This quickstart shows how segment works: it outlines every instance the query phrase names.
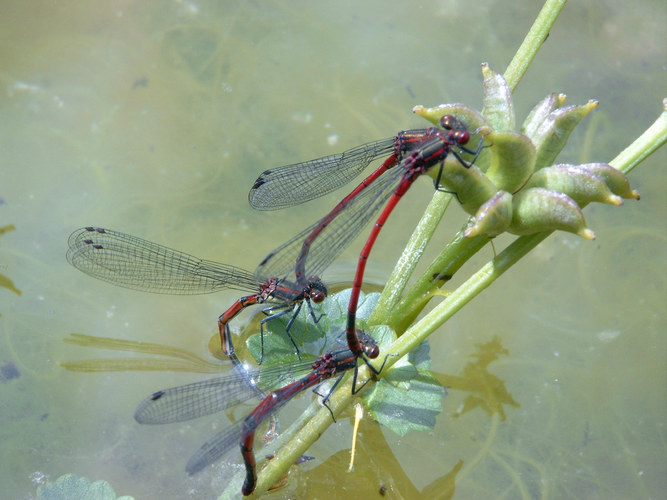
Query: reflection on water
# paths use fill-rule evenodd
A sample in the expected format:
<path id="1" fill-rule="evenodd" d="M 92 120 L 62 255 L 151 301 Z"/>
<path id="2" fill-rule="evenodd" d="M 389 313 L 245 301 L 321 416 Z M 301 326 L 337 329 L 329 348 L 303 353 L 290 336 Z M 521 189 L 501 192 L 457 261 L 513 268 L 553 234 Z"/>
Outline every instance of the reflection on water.
<path id="1" fill-rule="evenodd" d="M 3 287 L 13 292 L 18 295 L 22 292 L 16 288 L 12 280 L 8 277 L 1 273 L 0 274 L 0 287 Z M 16 230 L 14 225 L 7 225 L 0 228 L 0 236 L 10 231 Z"/>
<path id="2" fill-rule="evenodd" d="M 467 363 L 463 370 L 461 375 L 434 374 L 438 380 L 444 387 L 470 393 L 466 398 L 461 408 L 452 415 L 458 417 L 476 408 L 481 408 L 490 416 L 498 414 L 502 420 L 507 420 L 503 405 L 508 405 L 516 408 L 520 407 L 508 391 L 504 382 L 496 376 L 488 372 L 488 365 L 502 355 L 509 355 L 508 350 L 502 347 L 500 338 L 496 336 L 488 342 L 477 345 L 477 352 L 468 356 L 476 359 L 476 361 Z"/>
<path id="3" fill-rule="evenodd" d="M 0 227 L 13 223 L 17 229 L 0 238 L 0 366 L 13 366 L 20 375 L 0 382 L 2 434 L 0 479 L 6 498 L 22 498 L 34 490 L 30 477 L 57 477 L 67 472 L 110 482 L 117 493 L 143 498 L 210 498 L 224 487 L 231 464 L 220 464 L 192 479 L 181 472 L 183 454 L 212 433 L 211 422 L 146 430 L 131 420 L 136 403 L 155 389 L 192 381 L 192 375 L 171 372 L 82 374 L 65 371 L 59 363 L 74 358 L 77 347 L 61 342 L 70 332 L 178 347 L 206 358 L 207 341 L 216 331 L 215 319 L 237 298 L 232 293 L 206 297 L 155 296 L 122 290 L 81 275 L 64 261 L 67 237 L 77 226 L 108 226 L 206 258 L 253 269 L 266 253 L 323 214 L 339 196 L 335 194 L 298 209 L 258 214 L 247 208 L 247 191 L 258 174 L 267 168 L 322 156 L 425 124 L 409 113 L 413 106 L 462 101 L 479 108 L 482 60 L 500 70 L 509 60 L 540 7 L 491 0 L 471 5 L 454 2 L 396 3 L 390 8 L 380 2 L 140 2 L 124 1 L 86 3 L 6 2 L 1 9 L 0 135 Z M 390 474 L 369 482 L 375 495 L 383 483 L 390 498 L 399 469 L 419 493 L 447 471 L 455 471 L 455 498 L 481 498 L 490 493 L 528 498 L 648 498 L 667 490 L 662 432 L 667 403 L 665 387 L 664 284 L 664 201 L 666 152 L 660 151 L 629 176 L 643 198 L 618 210 L 592 205 L 584 211 L 598 238 L 593 244 L 556 234 L 430 338 L 434 371 L 461 375 L 474 349 L 502 331 L 502 345 L 510 354 L 499 357 L 489 368 L 521 406 L 505 405 L 505 422 L 497 412 L 469 411 L 461 418 L 449 418 L 471 395 L 451 390 L 433 431 L 385 437 L 398 463 Z M 518 119 L 546 92 L 566 92 L 570 103 L 598 99 L 601 106 L 577 130 L 559 162 L 608 161 L 657 117 L 664 92 L 665 12 L 659 2 L 603 2 L 570 2 L 515 95 Z M 432 191 L 432 183 L 417 181 L 387 225 L 370 262 L 379 280 L 385 278 Z M 307 475 L 349 442 L 349 426 L 341 420 L 308 452 L 317 458 L 298 469 Z M 341 469 L 317 475 L 331 482 L 309 496 L 348 497 L 340 483 L 375 478 L 357 459 L 356 472 L 341 479 Z M 464 215 L 453 206 L 438 230 L 426 263 L 463 224 Z M 357 243 L 338 259 L 337 278 L 349 280 L 359 250 Z M 369 446 L 368 461 L 379 460 L 372 435 L 361 435 L 359 446 Z"/>
<path id="4" fill-rule="evenodd" d="M 92 359 L 64 362 L 60 364 L 65 369 L 76 372 L 144 371 L 164 371 L 198 373 L 220 373 L 223 364 L 209 361 L 188 350 L 155 343 L 140 342 L 122 339 L 104 338 L 72 333 L 68 338 L 63 339 L 65 343 L 86 347 L 132 352 L 153 355 L 148 358 L 120 358 Z"/>

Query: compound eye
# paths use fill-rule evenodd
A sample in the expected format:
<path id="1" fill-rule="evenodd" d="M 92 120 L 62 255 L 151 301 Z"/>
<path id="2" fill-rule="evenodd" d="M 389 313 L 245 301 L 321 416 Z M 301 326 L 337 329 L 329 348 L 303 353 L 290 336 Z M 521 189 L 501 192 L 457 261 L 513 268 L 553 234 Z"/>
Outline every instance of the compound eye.
<path id="1" fill-rule="evenodd" d="M 324 301 L 326 295 L 324 292 L 317 290 L 319 291 L 314 291 L 310 294 L 310 298 L 312 302 L 316 303 L 320 303 Z"/>
<path id="2" fill-rule="evenodd" d="M 371 346 L 373 347 L 368 347 L 367 350 L 366 354 L 368 358 L 373 359 L 377 358 L 379 354 L 379 347 L 376 345 Z"/>
<path id="3" fill-rule="evenodd" d="M 450 130 L 454 129 L 457 123 L 457 122 L 456 118 L 452 115 L 443 115 L 440 120 L 440 124 L 442 128 L 446 130 Z"/>
<path id="4" fill-rule="evenodd" d="M 456 138 L 457 143 L 462 145 L 467 143 L 469 140 L 470 136 L 467 130 L 463 130 L 463 131 L 456 132 L 455 136 Z"/>

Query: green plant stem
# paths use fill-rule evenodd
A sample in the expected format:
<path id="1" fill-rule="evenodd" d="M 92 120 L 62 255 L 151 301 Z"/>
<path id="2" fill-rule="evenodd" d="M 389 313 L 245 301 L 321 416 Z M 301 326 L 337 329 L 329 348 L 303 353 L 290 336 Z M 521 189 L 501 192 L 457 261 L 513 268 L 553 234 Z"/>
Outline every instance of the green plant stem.
<path id="1" fill-rule="evenodd" d="M 424 252 L 426 247 L 438 226 L 453 197 L 448 193 L 436 191 L 413 233 L 386 284 L 379 300 L 369 319 L 369 324 L 384 324 L 399 300 L 415 268 Z"/>
<path id="2" fill-rule="evenodd" d="M 489 238 L 485 236 L 480 236 L 472 238 L 466 238 L 461 230 L 398 303 L 390 310 L 388 315 L 377 322 L 369 321 L 369 324 L 385 324 L 391 327 L 398 335 L 402 334 L 415 319 L 432 297 L 435 290 L 451 279 L 456 272 L 474 255 L 485 245 L 489 242 Z"/>
<path id="3" fill-rule="evenodd" d="M 505 71 L 504 76 L 512 92 L 515 90 L 542 45 L 547 38 L 554 24 L 567 0 L 547 0 L 515 55 Z"/>
<path id="4" fill-rule="evenodd" d="M 417 346 L 454 314 L 490 285 L 524 256 L 552 233 L 550 231 L 519 237 L 492 260 L 485 265 L 393 343 L 387 353 L 388 357 L 382 375 L 398 360 Z M 333 422 L 327 408 L 321 408 L 316 414 L 261 472 L 255 494 L 260 494 L 268 489 L 312 444 Z M 637 158 L 644 159 L 651 153 L 664 144 L 667 136 L 667 112 L 663 111 L 661 115 L 651 127 L 613 160 L 614 166 L 625 173 L 630 171 L 638 162 Z M 351 392 L 351 381 L 348 376 L 347 381 L 333 394 L 328 403 L 335 415 L 339 415 L 344 409 L 350 407 L 353 396 Z M 454 248 L 467 248 L 467 252 L 471 251 L 458 236 L 443 253 L 455 253 Z M 369 375 L 367 367 L 360 367 L 359 373 L 362 379 Z M 466 241 L 474 242 L 477 237 Z M 477 242 L 483 246 L 485 241 Z M 430 276 L 427 270 L 426 277 Z"/>
<path id="5" fill-rule="evenodd" d="M 615 158 L 609 164 L 626 174 L 647 157 L 667 142 L 667 97 L 663 101 L 663 111 L 656 121 L 638 138 Z"/>

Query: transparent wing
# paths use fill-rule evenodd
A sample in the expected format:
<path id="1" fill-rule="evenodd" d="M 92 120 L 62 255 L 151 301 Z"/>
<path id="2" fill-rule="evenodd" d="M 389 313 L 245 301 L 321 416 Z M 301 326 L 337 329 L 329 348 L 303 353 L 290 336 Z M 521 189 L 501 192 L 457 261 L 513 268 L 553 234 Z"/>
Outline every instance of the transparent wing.
<path id="1" fill-rule="evenodd" d="M 355 238 L 358 234 L 376 214 L 390 196 L 404 171 L 399 165 L 387 171 L 350 201 L 338 215 L 324 227 L 310 247 L 305 266 L 306 276 L 321 276 L 322 272 L 326 269 Z M 302 231 L 287 242 L 269 253 L 260 264 L 255 272 L 256 279 L 265 280 L 271 277 L 287 277 L 292 280 L 297 259 L 301 253 L 304 240 L 317 228 L 322 227 L 322 219 Z"/>
<path id="2" fill-rule="evenodd" d="M 331 155 L 304 162 L 288 165 L 265 171 L 258 177 L 249 193 L 249 202 L 252 207 L 259 210 L 271 210 L 283 208 L 306 202 L 329 193 L 349 182 L 358 175 L 375 159 L 381 156 L 388 156 L 393 152 L 395 141 L 393 137 L 367 143 L 348 150 L 340 154 Z"/>
<path id="3" fill-rule="evenodd" d="M 91 227 L 85 227 L 77 230 L 70 235 L 68 242 L 69 247 L 66 257 L 73 266 L 92 277 L 124 287 L 147 292 L 170 294 L 202 294 L 214 292 L 224 289 L 233 289 L 256 292 L 259 284 L 250 272 L 236 267 L 197 258 L 143 239 L 107 229 Z"/>

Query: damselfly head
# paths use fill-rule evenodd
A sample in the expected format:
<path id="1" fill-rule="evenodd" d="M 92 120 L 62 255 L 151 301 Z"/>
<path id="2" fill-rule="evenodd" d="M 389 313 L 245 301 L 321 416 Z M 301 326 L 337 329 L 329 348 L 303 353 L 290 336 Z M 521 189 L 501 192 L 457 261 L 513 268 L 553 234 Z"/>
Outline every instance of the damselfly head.
<path id="1" fill-rule="evenodd" d="M 379 348 L 373 338 L 365 332 L 357 328 L 357 336 L 361 344 L 362 344 L 364 353 L 368 358 L 373 359 L 377 358 L 379 354 Z"/>
<path id="2" fill-rule="evenodd" d="M 452 115 L 446 114 L 441 117 L 439 122 L 441 127 L 445 130 L 449 132 L 449 136 L 456 144 L 463 145 L 469 141 L 470 135 L 465 126 L 456 118 Z"/>
<path id="3" fill-rule="evenodd" d="M 308 288 L 307 295 L 310 300 L 315 303 L 319 303 L 323 302 L 326 297 L 328 293 L 326 286 L 322 282 L 319 277 L 315 276 L 310 276 L 308 282 Z"/>
<path id="4" fill-rule="evenodd" d="M 374 359 L 378 357 L 379 353 L 379 348 L 376 344 L 372 344 L 374 345 L 364 347 L 366 356 L 371 359 Z"/>

